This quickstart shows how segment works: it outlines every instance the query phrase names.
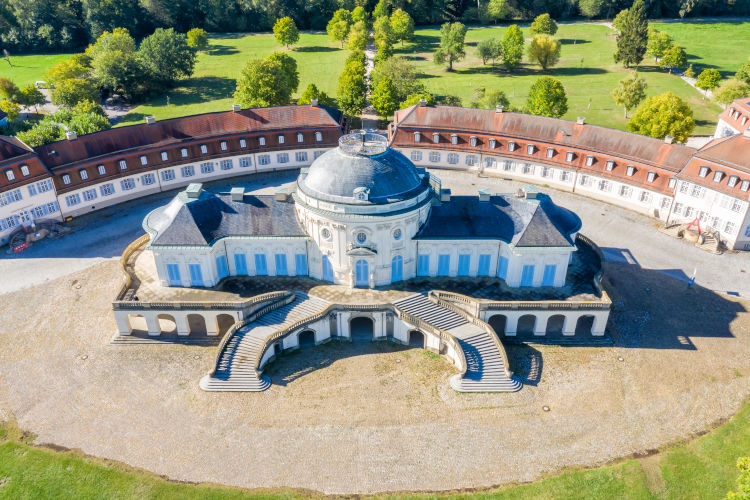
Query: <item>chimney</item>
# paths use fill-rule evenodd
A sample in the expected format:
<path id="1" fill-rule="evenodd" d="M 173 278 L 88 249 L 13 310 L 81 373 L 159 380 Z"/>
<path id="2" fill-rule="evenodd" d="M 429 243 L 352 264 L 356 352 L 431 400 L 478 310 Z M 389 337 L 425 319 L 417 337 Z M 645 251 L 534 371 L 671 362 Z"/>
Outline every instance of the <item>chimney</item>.
<path id="1" fill-rule="evenodd" d="M 312 98 L 310 102 L 310 105 L 314 107 L 318 106 L 318 99 L 316 98 Z"/>
<path id="2" fill-rule="evenodd" d="M 244 199 L 244 188 L 240 187 L 234 187 L 230 189 L 231 200 L 234 201 L 243 201 Z"/>
<path id="3" fill-rule="evenodd" d="M 748 128 L 746 128 L 743 132 L 743 136 L 749 138 L 750 138 L 750 127 Z"/>
<path id="4" fill-rule="evenodd" d="M 232 107 L 232 111 L 236 113 L 241 111 L 241 105 L 237 104 L 233 104 Z"/>
<path id="5" fill-rule="evenodd" d="M 155 123 L 156 121 L 155 117 L 152 115 L 150 115 L 145 117 L 145 123 L 150 125 Z"/>
<path id="6" fill-rule="evenodd" d="M 672 144 L 674 140 L 674 137 L 669 135 L 666 135 L 664 138 L 664 143 L 667 144 Z"/>
<path id="7" fill-rule="evenodd" d="M 577 117 L 577 119 L 576 123 L 579 125 L 584 125 L 585 123 L 585 117 Z"/>
<path id="8" fill-rule="evenodd" d="M 66 134 L 66 139 L 70 141 L 75 141 L 77 138 L 77 133 L 74 131 L 67 131 Z"/>
<path id="9" fill-rule="evenodd" d="M 427 103 L 426 99 L 420 99 L 419 102 L 419 106 L 421 106 L 422 107 L 427 105 Z"/>
<path id="10" fill-rule="evenodd" d="M 504 106 L 502 105 L 496 105 L 496 113 L 503 113 L 504 111 Z"/>
<path id="11" fill-rule="evenodd" d="M 441 188 L 440 191 L 440 201 L 443 202 L 449 202 L 451 199 L 451 190 L 448 188 Z"/>
<path id="12" fill-rule="evenodd" d="M 479 201 L 482 202 L 490 202 L 491 192 L 489 189 L 483 188 L 478 190 Z"/>
<path id="13" fill-rule="evenodd" d="M 192 183 L 187 186 L 185 193 L 189 199 L 195 199 L 199 198 L 202 191 L 202 183 Z"/>

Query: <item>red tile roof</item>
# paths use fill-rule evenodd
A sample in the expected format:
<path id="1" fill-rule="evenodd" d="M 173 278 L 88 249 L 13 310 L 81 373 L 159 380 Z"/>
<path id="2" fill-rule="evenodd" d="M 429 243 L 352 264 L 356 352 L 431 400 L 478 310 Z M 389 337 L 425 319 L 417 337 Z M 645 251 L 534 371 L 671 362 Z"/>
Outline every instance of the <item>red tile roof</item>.
<path id="1" fill-rule="evenodd" d="M 15 137 L 5 136 L 0 135 L 0 164 L 5 162 L 30 153 L 33 153 L 33 150 L 27 146 L 21 141 Z"/>
<path id="2" fill-rule="evenodd" d="M 719 118 L 741 133 L 744 130 L 750 128 L 750 97 L 744 97 L 746 98 L 735 99 L 719 116 Z"/>

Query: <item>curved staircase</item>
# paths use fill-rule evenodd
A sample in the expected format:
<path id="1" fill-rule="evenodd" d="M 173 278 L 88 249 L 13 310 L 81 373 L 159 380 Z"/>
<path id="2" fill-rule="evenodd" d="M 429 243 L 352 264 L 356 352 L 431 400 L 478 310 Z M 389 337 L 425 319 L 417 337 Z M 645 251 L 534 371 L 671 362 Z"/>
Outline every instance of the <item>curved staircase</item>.
<path id="1" fill-rule="evenodd" d="M 429 324 L 450 334 L 458 341 L 466 359 L 467 369 L 463 377 L 457 375 L 451 378 L 451 386 L 458 392 L 516 392 L 523 386 L 516 376 L 508 377 L 502 354 L 498 351 L 498 346 L 487 331 L 458 314 L 430 300 L 426 294 L 416 294 L 393 303 L 396 308 L 414 316 Z"/>
<path id="2" fill-rule="evenodd" d="M 215 371 L 211 374 L 203 377 L 200 382 L 200 387 L 207 391 L 264 391 L 270 386 L 270 378 L 256 371 L 255 365 L 261 350 L 265 347 L 267 337 L 299 321 L 321 312 L 330 304 L 326 300 L 300 293 L 295 293 L 295 300 L 262 316 L 238 329 L 226 343 L 219 357 Z"/>

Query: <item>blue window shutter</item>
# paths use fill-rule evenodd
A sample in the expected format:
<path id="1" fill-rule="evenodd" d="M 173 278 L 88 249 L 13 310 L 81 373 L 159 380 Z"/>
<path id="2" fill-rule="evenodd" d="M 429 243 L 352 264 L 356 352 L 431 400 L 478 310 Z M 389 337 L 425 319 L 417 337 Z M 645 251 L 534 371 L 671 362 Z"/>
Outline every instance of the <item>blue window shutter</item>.
<path id="1" fill-rule="evenodd" d="M 503 279 L 507 279 L 507 275 L 508 267 L 509 262 L 507 258 L 502 256 L 499 258 L 498 265 L 497 276 Z"/>
<path id="2" fill-rule="evenodd" d="M 307 254 L 295 254 L 295 275 L 308 275 L 307 264 Z"/>
<path id="3" fill-rule="evenodd" d="M 490 265 L 491 257 L 489 254 L 481 254 L 479 257 L 477 275 L 480 276 L 489 276 Z"/>
<path id="4" fill-rule="evenodd" d="M 288 275 L 287 267 L 287 263 L 286 254 L 275 254 L 275 261 L 276 275 Z"/>
<path id="5" fill-rule="evenodd" d="M 417 276 L 429 276 L 429 254 L 422 254 L 418 256 L 417 268 Z"/>
<path id="6" fill-rule="evenodd" d="M 266 258 L 265 254 L 254 254 L 255 261 L 256 275 L 267 275 L 267 269 Z"/>
<path id="7" fill-rule="evenodd" d="M 394 256 L 392 260 L 392 271 L 391 282 L 397 282 L 403 280 L 403 260 L 402 256 Z"/>
<path id="8" fill-rule="evenodd" d="M 532 286 L 534 277 L 534 265 L 524 265 L 522 271 L 521 283 L 519 284 L 522 286 Z"/>
<path id="9" fill-rule="evenodd" d="M 203 286 L 202 272 L 200 264 L 190 264 L 189 267 L 191 281 L 191 285 L 196 286 Z"/>
<path id="10" fill-rule="evenodd" d="M 167 269 L 169 282 L 170 286 L 176 286 L 181 284 L 180 273 L 178 264 L 167 264 Z"/>
<path id="11" fill-rule="evenodd" d="M 323 255 L 322 260 L 322 279 L 326 281 L 333 282 L 334 279 L 332 265 L 327 255 Z"/>
<path id="12" fill-rule="evenodd" d="M 241 275 L 248 275 L 247 269 L 247 265 L 246 258 L 244 254 L 235 254 L 234 257 L 236 272 L 236 274 Z"/>
<path id="13" fill-rule="evenodd" d="M 469 276 L 470 264 L 470 254 L 460 254 L 458 261 L 458 276 Z"/>
<path id="14" fill-rule="evenodd" d="M 450 271 L 450 254 L 442 254 L 438 256 L 438 269 L 437 276 L 448 276 Z"/>
<path id="15" fill-rule="evenodd" d="M 556 270 L 556 265 L 545 265 L 542 283 L 542 286 L 554 286 Z"/>
<path id="16" fill-rule="evenodd" d="M 219 279 L 226 277 L 228 274 L 228 266 L 226 256 L 222 255 L 216 257 L 216 262 L 217 274 Z"/>

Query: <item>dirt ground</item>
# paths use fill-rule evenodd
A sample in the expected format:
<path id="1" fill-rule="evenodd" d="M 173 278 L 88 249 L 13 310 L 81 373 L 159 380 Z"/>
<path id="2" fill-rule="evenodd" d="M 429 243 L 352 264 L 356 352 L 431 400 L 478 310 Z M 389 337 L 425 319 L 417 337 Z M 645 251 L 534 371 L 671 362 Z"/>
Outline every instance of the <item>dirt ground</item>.
<path id="1" fill-rule="evenodd" d="M 733 414 L 750 392 L 750 317 L 747 301 L 715 293 L 634 264 L 606 263 L 605 270 L 615 308 L 609 324 L 615 347 L 508 346 L 512 367 L 525 384 L 520 392 L 509 394 L 458 394 L 449 388 L 450 364 L 423 351 L 386 344 L 327 344 L 281 358 L 267 369 L 275 384 L 264 393 L 205 393 L 198 388 L 198 379 L 212 368 L 216 347 L 164 345 L 118 346 L 107 343 L 115 329 L 110 303 L 120 278 L 117 262 L 108 260 L 45 283 L 0 296 L 0 415 L 15 416 L 21 427 L 38 434 L 38 443 L 53 443 L 124 462 L 181 480 L 214 482 L 249 487 L 291 486 L 338 493 L 478 487 L 513 481 L 527 481 L 566 466 L 592 465 L 659 446 L 704 430 L 714 422 Z"/>

